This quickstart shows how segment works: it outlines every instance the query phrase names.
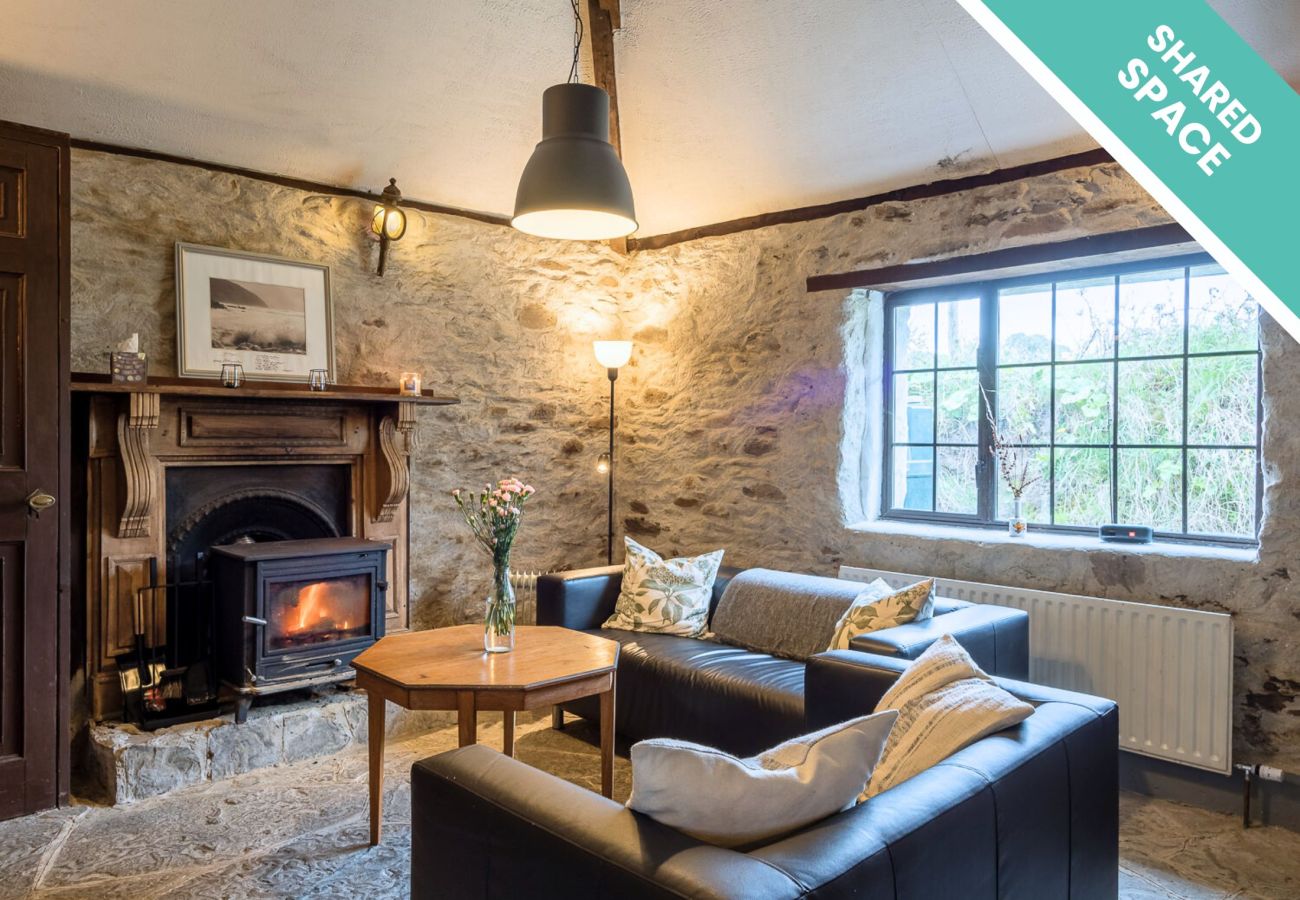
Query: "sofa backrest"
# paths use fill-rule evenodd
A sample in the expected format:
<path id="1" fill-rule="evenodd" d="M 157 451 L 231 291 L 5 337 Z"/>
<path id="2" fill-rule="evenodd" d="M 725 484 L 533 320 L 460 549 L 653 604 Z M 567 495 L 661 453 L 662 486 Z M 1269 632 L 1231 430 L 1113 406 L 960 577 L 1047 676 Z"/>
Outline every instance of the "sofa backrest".
<path id="1" fill-rule="evenodd" d="M 1118 890 L 1117 710 L 1111 702 L 1058 691 L 1020 725 L 975 742 L 942 762 L 862 804 L 750 853 L 816 890 L 819 897 L 1037 897 L 1114 898 Z"/>

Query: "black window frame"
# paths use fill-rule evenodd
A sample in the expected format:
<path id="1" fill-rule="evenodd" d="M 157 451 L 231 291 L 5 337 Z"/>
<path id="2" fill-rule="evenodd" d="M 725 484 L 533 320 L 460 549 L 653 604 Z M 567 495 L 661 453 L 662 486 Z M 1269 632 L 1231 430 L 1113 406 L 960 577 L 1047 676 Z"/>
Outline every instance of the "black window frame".
<path id="1" fill-rule="evenodd" d="M 1262 454 L 1263 398 L 1262 346 L 1257 334 L 1255 351 L 1189 352 L 1190 269 L 1218 263 L 1207 253 L 1090 266 L 1085 268 L 1063 268 L 1032 274 L 888 291 L 884 297 L 883 410 L 882 471 L 880 505 L 882 519 L 995 529 L 1006 527 L 1006 519 L 996 517 L 998 474 L 991 449 L 992 429 L 980 401 L 976 453 L 977 511 L 973 514 L 909 509 L 891 506 L 895 446 L 934 446 L 932 493 L 938 487 L 938 448 L 970 445 L 939 441 L 935 430 L 931 444 L 894 442 L 894 312 L 899 306 L 978 298 L 980 302 L 980 336 L 974 368 L 981 388 L 996 404 L 999 336 L 998 292 L 1019 286 L 1052 283 L 1052 361 L 1024 365 L 1050 365 L 1054 384 L 1056 367 L 1078 363 L 1057 360 L 1056 319 L 1056 284 L 1112 276 L 1117 284 L 1124 274 L 1184 269 L 1184 313 L 1182 353 L 1121 357 L 1118 338 L 1119 316 L 1114 323 L 1115 348 L 1111 357 L 1078 362 L 1112 362 L 1112 419 L 1109 444 L 1111 475 L 1111 517 L 1118 511 L 1118 481 L 1116 470 L 1119 449 L 1144 447 L 1119 442 L 1116 424 L 1119 408 L 1118 363 L 1165 359 L 1183 361 L 1183 396 L 1182 439 L 1179 443 L 1158 445 L 1158 449 L 1176 449 L 1182 454 L 1182 518 L 1187 523 L 1188 449 L 1253 449 L 1255 456 L 1255 537 L 1157 531 L 1154 538 L 1161 543 L 1185 543 L 1220 546 L 1257 547 L 1263 515 L 1263 465 Z M 1256 424 L 1254 445 L 1210 445 L 1189 443 L 1187 431 L 1188 360 L 1209 356 L 1244 355 L 1256 355 Z M 1050 390 L 1049 444 L 1048 509 L 1054 508 L 1055 450 L 1059 445 L 1055 442 L 1056 390 Z M 1097 527 L 1031 523 L 1032 530 L 1058 534 L 1097 535 Z M 929 371 L 937 374 L 946 371 L 971 371 L 971 366 L 939 367 L 937 354 Z M 901 370 L 905 373 L 926 372 L 925 368 Z"/>

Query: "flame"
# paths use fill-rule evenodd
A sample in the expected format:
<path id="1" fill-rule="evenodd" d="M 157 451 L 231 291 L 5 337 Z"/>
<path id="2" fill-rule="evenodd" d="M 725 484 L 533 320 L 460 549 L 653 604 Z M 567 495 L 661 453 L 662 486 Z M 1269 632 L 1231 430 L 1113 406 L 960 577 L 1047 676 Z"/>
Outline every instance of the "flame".
<path id="1" fill-rule="evenodd" d="M 329 579 L 290 587 L 286 584 L 283 594 L 277 594 L 274 601 L 275 606 L 271 617 L 274 621 L 274 632 L 281 637 L 272 640 L 287 639 L 292 643 L 301 637 L 326 636 L 332 632 L 353 630 L 352 620 L 359 620 L 364 627 L 366 620 L 365 604 L 368 600 L 368 582 L 364 576 L 352 576 L 341 579 Z"/>
<path id="2" fill-rule="evenodd" d="M 298 596 L 298 621 L 290 630 L 295 632 L 308 630 L 313 624 L 329 617 L 328 599 L 329 585 L 324 582 L 317 582 L 300 589 Z"/>

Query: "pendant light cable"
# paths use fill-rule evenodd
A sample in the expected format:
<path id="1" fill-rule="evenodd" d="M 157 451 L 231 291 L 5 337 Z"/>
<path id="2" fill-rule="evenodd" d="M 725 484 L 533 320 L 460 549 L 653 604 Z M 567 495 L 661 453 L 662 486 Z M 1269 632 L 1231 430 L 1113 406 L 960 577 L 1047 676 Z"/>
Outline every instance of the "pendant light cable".
<path id="1" fill-rule="evenodd" d="M 570 0 L 574 19 L 574 41 L 572 61 L 568 79 L 568 83 L 579 83 L 579 67 L 581 43 L 584 33 L 584 28 L 579 9 L 578 0 Z"/>

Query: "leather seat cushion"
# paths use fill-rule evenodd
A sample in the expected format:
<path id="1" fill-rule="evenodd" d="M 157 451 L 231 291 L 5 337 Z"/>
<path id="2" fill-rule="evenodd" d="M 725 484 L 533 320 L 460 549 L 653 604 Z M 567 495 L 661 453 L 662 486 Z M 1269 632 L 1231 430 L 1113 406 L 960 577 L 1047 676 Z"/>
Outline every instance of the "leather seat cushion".
<path id="1" fill-rule="evenodd" d="M 804 664 L 706 640 L 611 629 L 596 629 L 586 632 L 621 643 L 616 700 L 616 731 L 630 742 L 653 737 L 671 737 L 712 746 L 740 756 L 753 755 L 804 732 Z M 586 718 L 599 719 L 594 697 L 565 706 Z"/>

